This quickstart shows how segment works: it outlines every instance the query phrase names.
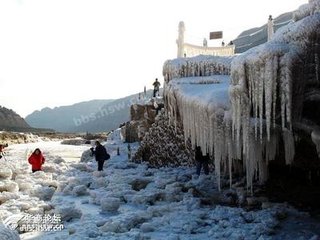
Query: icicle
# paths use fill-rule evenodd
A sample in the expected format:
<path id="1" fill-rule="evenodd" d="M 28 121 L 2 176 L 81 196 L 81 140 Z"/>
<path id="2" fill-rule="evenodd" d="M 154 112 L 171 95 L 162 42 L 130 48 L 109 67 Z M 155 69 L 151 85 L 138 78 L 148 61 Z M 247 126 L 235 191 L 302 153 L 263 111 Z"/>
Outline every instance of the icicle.
<path id="1" fill-rule="evenodd" d="M 267 138 L 268 142 L 270 139 L 270 135 L 271 119 L 272 99 L 273 82 L 275 82 L 273 75 L 274 72 L 272 59 L 267 59 L 265 71 L 266 71 L 266 78 L 264 82 L 265 86 L 264 85 L 265 93 L 265 101 L 264 99 L 265 105 L 265 109 L 266 125 Z"/>
<path id="2" fill-rule="evenodd" d="M 286 164 L 288 165 L 292 163 L 294 158 L 295 150 L 295 146 L 293 133 L 287 129 L 283 129 L 283 137 L 285 152 L 285 156 Z"/>
<path id="3" fill-rule="evenodd" d="M 318 130 L 314 130 L 313 132 L 312 130 L 311 137 L 313 142 L 316 146 L 317 151 L 319 159 L 320 157 L 320 131 Z"/>
<path id="4" fill-rule="evenodd" d="M 274 79 L 272 91 L 273 93 L 272 101 L 273 105 L 272 107 L 273 111 L 273 128 L 275 128 L 276 124 L 276 110 L 277 94 L 277 74 L 275 74 Z M 277 73 L 278 71 L 278 56 L 274 56 L 273 62 L 274 66 L 273 69 L 274 73 Z"/>
<path id="5" fill-rule="evenodd" d="M 262 66 L 260 70 L 260 79 L 258 80 L 259 82 L 259 119 L 260 127 L 259 125 L 260 135 L 260 139 L 262 142 L 263 134 L 263 113 L 264 107 L 263 103 L 264 89 L 264 80 L 265 82 L 264 75 L 264 67 Z"/>
<path id="6" fill-rule="evenodd" d="M 320 83 L 319 74 L 320 74 L 319 70 L 320 72 L 319 65 L 319 57 L 318 53 L 315 53 L 315 73 L 317 82 Z"/>
<path id="7" fill-rule="evenodd" d="M 284 131 L 285 127 L 285 120 L 286 118 L 285 113 L 286 105 L 285 90 L 283 89 L 286 89 L 285 83 L 285 70 L 283 66 L 282 65 L 280 72 L 280 89 L 281 106 L 281 118 L 282 128 Z"/>
<path id="8" fill-rule="evenodd" d="M 292 61 L 293 57 L 291 56 L 290 58 L 287 54 L 288 60 L 287 58 L 286 76 L 286 86 L 285 90 L 286 98 L 286 121 L 288 125 L 289 130 L 292 131 L 292 125 L 291 121 L 292 115 L 291 116 L 292 100 L 292 70 L 291 72 L 292 66 Z"/>
<path id="9" fill-rule="evenodd" d="M 268 162 L 275 159 L 277 153 L 278 143 L 278 135 L 274 132 L 273 132 L 269 141 L 266 141 L 265 146 L 265 155 L 266 163 L 268 166 Z"/>
<path id="10" fill-rule="evenodd" d="M 232 138 L 231 133 L 232 135 L 231 124 L 231 117 L 230 112 L 225 112 L 224 116 L 225 130 L 225 142 L 227 151 L 228 159 L 229 180 L 230 189 L 232 186 L 232 164 L 234 153 L 233 154 L 234 150 L 233 148 L 234 146 L 232 143 Z"/>

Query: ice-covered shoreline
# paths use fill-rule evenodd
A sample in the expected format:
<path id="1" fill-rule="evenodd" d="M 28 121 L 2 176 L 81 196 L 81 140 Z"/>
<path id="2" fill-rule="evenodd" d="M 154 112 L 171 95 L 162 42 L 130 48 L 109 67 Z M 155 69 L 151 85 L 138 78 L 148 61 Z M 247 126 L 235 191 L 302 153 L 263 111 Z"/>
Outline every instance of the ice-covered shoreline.
<path id="1" fill-rule="evenodd" d="M 265 204 L 264 209 L 253 211 L 246 211 L 246 209 L 223 206 L 217 204 L 205 205 L 201 200 L 201 194 L 211 191 L 217 191 L 214 175 L 197 178 L 194 174 L 196 169 L 187 167 L 154 169 L 142 164 L 137 164 L 127 161 L 126 146 L 119 139 L 115 139 L 106 145 L 112 156 L 106 165 L 105 171 L 101 173 L 96 171 L 96 166 L 94 162 L 80 163 L 80 156 L 89 146 L 67 146 L 50 142 L 15 145 L 10 147 L 7 159 L 13 169 L 10 178 L 3 179 L 3 173 L 1 182 L 9 183 L 14 187 L 0 193 L 2 200 L 5 195 L 12 195 L 0 205 L 0 217 L 2 221 L 9 215 L 24 212 L 32 214 L 60 214 L 65 228 L 61 231 L 35 232 L 20 234 L 21 239 L 176 239 L 312 239 L 316 239 L 320 234 L 318 227 L 320 223 L 310 218 L 308 214 L 298 211 L 286 204 Z M 32 174 L 26 159 L 27 153 L 36 146 L 42 148 L 47 159 L 43 172 Z M 119 145 L 121 156 L 116 156 L 116 149 Z"/>

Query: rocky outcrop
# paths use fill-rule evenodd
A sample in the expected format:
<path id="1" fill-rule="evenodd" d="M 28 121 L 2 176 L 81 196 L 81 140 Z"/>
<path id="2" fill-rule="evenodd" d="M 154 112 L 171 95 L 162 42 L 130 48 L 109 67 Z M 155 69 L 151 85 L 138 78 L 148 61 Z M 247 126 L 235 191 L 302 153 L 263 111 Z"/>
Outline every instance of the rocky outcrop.
<path id="1" fill-rule="evenodd" d="M 188 140 L 185 144 L 183 131 L 181 125 L 174 126 L 169 124 L 169 120 L 167 116 L 162 112 L 156 119 L 156 121 L 145 135 L 141 143 L 140 147 L 133 158 L 133 161 L 138 162 L 145 162 L 154 167 L 167 166 L 177 166 L 194 165 L 194 154 L 192 150 L 191 144 Z"/>
<path id="2" fill-rule="evenodd" d="M 141 141 L 146 133 L 154 122 L 157 115 L 164 106 L 163 101 L 160 97 L 156 99 L 152 99 L 145 103 L 133 104 L 130 108 L 130 117 L 131 121 L 126 123 L 122 130 L 122 134 L 124 137 L 126 142 L 132 142 Z"/>

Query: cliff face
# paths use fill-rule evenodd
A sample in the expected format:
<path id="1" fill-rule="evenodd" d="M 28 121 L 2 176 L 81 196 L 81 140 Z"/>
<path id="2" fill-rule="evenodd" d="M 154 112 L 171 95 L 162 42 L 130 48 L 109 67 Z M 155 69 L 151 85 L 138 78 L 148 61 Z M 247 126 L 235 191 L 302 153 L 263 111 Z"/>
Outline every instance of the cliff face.
<path id="1" fill-rule="evenodd" d="M 18 131 L 28 129 L 31 127 L 25 122 L 25 120 L 12 110 L 8 109 L 4 107 L 0 107 L 0 129 L 3 130 L 14 130 Z"/>
<path id="2" fill-rule="evenodd" d="M 232 59 L 211 57 L 201 57 L 177 59 L 166 62 L 163 69 L 166 85 L 164 96 L 167 113 L 172 124 L 182 123 L 185 139 L 190 139 L 193 147 L 199 146 L 214 158 L 215 171 L 219 185 L 221 176 L 229 175 L 231 186 L 233 173 L 245 175 L 248 188 L 252 190 L 253 182 L 265 183 L 269 176 L 269 165 L 275 162 L 285 165 L 303 166 L 308 171 L 319 171 L 320 135 L 319 115 L 320 101 L 320 81 L 319 77 L 320 35 L 318 30 L 320 26 L 319 1 L 313 1 L 301 7 L 294 17 L 296 21 L 278 30 L 271 41 L 258 47 L 252 49 Z M 301 158 L 306 155 L 306 149 L 310 149 L 308 157 L 309 164 L 302 164 Z"/>

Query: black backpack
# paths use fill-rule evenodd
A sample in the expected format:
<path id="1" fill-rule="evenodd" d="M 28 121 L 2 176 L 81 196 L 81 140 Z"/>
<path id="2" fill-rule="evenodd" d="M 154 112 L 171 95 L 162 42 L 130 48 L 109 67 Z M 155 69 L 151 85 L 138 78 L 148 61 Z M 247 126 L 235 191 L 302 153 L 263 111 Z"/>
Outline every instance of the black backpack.
<path id="1" fill-rule="evenodd" d="M 110 156 L 107 152 L 106 148 L 104 146 L 104 160 L 106 160 L 110 159 Z"/>

